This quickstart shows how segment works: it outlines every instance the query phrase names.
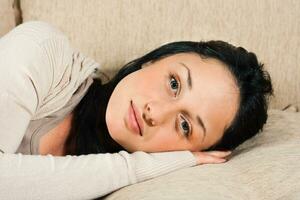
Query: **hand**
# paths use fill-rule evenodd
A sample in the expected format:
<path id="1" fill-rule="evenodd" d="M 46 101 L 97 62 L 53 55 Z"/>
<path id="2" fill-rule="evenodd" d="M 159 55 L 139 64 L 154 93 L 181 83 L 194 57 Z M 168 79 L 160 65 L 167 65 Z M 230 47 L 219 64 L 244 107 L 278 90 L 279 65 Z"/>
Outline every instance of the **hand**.
<path id="1" fill-rule="evenodd" d="M 231 154 L 231 151 L 208 151 L 206 152 L 192 152 L 195 157 L 196 157 L 197 161 L 197 165 L 204 164 L 213 164 L 222 163 L 227 161 L 228 160 L 223 158 Z"/>

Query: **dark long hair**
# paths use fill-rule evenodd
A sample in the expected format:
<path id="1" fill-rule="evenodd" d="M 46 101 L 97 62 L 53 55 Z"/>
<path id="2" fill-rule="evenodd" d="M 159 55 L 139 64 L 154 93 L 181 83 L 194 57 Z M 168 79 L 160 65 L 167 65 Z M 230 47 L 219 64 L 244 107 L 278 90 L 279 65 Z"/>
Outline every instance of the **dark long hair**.
<path id="1" fill-rule="evenodd" d="M 123 66 L 110 81 L 104 84 L 98 78 L 94 80 L 87 92 L 78 105 L 74 108 L 70 132 L 66 142 L 66 155 L 79 155 L 93 153 L 110 153 L 117 152 L 125 149 L 110 137 L 105 120 L 105 114 L 108 101 L 116 85 L 126 76 L 131 73 L 140 69 L 146 63 L 152 63 L 166 57 L 179 53 L 195 53 L 204 58 L 214 58 L 224 63 L 235 79 L 240 92 L 240 100 L 238 110 L 230 126 L 225 130 L 222 138 L 212 146 L 205 150 L 232 150 L 245 141 L 258 133 L 263 127 L 266 122 L 269 96 L 273 95 L 273 90 L 270 76 L 268 72 L 263 70 L 263 64 L 259 63 L 255 54 L 247 51 L 241 47 L 236 47 L 223 41 L 203 41 L 199 42 L 187 41 L 180 41 L 166 44 L 150 52 L 145 55 L 130 62 Z"/>

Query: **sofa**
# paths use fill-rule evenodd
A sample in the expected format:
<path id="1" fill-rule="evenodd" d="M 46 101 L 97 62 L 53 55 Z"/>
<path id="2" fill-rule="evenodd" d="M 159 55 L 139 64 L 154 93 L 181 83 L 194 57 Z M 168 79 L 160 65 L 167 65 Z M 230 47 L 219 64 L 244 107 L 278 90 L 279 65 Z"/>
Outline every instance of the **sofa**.
<path id="1" fill-rule="evenodd" d="M 107 82 L 121 66 L 130 61 L 165 43 L 182 40 L 223 40 L 251 51 L 255 52 L 272 78 L 275 96 L 271 98 L 268 113 L 269 117 L 262 131 L 254 137 L 242 144 L 234 150 L 229 161 L 222 164 L 211 164 L 201 165 L 172 172 L 162 176 L 122 188 L 109 194 L 101 199 L 110 200 L 116 199 L 125 200 L 182 199 L 225 200 L 300 200 L 300 194 L 300 47 L 300 1 L 294 0 L 253 0 L 249 1 L 233 0 L 217 0 L 213 1 L 205 0 L 58 0 L 0 0 L 0 37 L 19 24 L 30 20 L 41 20 L 53 24 L 63 31 L 69 38 L 74 48 L 98 61 L 104 68 L 97 74 Z"/>

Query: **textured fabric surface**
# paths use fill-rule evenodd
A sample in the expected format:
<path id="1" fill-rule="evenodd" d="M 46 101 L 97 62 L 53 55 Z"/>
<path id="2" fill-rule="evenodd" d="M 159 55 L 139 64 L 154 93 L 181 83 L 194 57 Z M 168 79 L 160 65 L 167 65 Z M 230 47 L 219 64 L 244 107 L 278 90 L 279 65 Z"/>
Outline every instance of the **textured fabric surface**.
<path id="1" fill-rule="evenodd" d="M 141 1 L 137 0 L 62 0 L 21 0 L 21 5 L 24 21 L 34 20 L 38 19 L 51 23 L 61 29 L 70 39 L 74 47 L 102 64 L 105 70 L 112 76 L 116 70 L 127 62 L 165 43 L 181 40 L 202 40 L 221 39 L 255 52 L 270 73 L 273 80 L 275 92 L 275 97 L 271 102 L 271 108 L 287 108 L 286 111 L 270 110 L 270 116 L 263 132 L 245 143 L 235 150 L 230 161 L 226 163 L 217 165 L 203 165 L 176 172 L 141 183 L 126 187 L 107 196 L 106 200 L 119 199 L 222 199 L 263 199 L 296 200 L 300 199 L 299 171 L 300 165 L 299 147 L 300 141 L 300 113 L 295 113 L 300 107 L 300 44 L 300 1 L 295 0 L 279 1 L 281 0 L 250 1 L 230 0 L 226 1 L 218 0 L 214 1 L 204 0 L 145 0 Z M 4 5 L 5 0 L 1 0 L 0 12 L 2 17 Z"/>
<path id="2" fill-rule="evenodd" d="M 275 110 L 269 110 L 270 117 L 263 131 L 258 135 L 240 146 L 232 153 L 232 157 L 228 162 L 221 164 L 201 165 L 179 171 L 138 184 L 126 187 L 106 197 L 106 200 L 112 200 L 116 199 L 121 200 L 141 200 L 166 199 L 179 200 L 183 199 L 212 200 L 244 200 L 248 199 L 263 200 L 268 200 L 281 199 L 292 200 L 300 199 L 300 155 L 299 151 L 300 139 L 300 113 Z"/>
<path id="3" fill-rule="evenodd" d="M 15 21 L 13 5 L 13 0 L 1 0 L 0 3 L 0 37 L 1 37 L 12 29 L 15 25 Z"/>
<path id="4" fill-rule="evenodd" d="M 56 25 L 70 37 L 72 43 L 85 54 L 94 58 L 99 62 L 103 62 L 103 67 L 107 70 L 115 69 L 135 58 L 143 55 L 147 52 L 165 43 L 181 40 L 206 40 L 217 39 L 224 40 L 238 46 L 242 46 L 251 51 L 257 53 L 259 59 L 263 62 L 273 78 L 276 98 L 272 98 L 271 108 L 282 108 L 290 104 L 299 104 L 300 98 L 300 46 L 300 25 L 299 21 L 300 15 L 300 1 L 294 0 L 283 1 L 279 0 L 254 0 L 250 1 L 230 0 L 226 1 L 220 0 L 211 1 L 207 0 L 145 0 L 141 1 L 137 0 L 63 0 L 21 0 L 24 21 L 36 19 L 48 21 Z"/>

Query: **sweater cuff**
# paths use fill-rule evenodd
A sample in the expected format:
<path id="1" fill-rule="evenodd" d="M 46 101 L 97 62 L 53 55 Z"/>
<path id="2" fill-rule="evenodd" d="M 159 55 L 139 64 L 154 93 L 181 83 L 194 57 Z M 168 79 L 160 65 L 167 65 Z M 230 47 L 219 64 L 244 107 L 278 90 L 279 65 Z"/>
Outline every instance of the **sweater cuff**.
<path id="1" fill-rule="evenodd" d="M 134 153 L 133 152 L 135 161 L 135 165 L 136 181 L 139 182 L 153 178 L 179 169 L 195 166 L 197 163 L 195 156 L 189 151 L 175 151 L 167 152 L 147 153 L 139 151 Z"/>

